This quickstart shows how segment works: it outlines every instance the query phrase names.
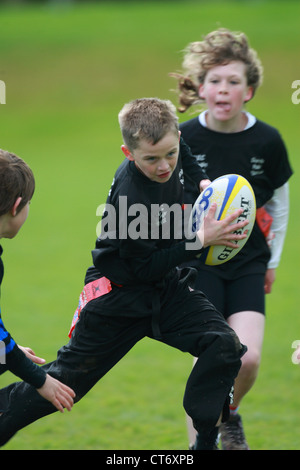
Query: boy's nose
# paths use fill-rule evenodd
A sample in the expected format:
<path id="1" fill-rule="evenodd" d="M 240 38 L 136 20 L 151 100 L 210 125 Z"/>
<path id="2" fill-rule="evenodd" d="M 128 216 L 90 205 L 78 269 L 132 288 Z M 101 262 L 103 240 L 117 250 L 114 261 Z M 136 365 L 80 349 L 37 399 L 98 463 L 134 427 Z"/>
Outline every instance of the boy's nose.
<path id="1" fill-rule="evenodd" d="M 219 94 L 227 94 L 228 90 L 227 85 L 225 82 L 223 82 L 220 84 L 219 91 L 218 89 Z"/>
<path id="2" fill-rule="evenodd" d="M 167 170 L 169 169 L 169 165 L 167 161 L 166 160 L 162 160 L 159 165 L 158 168 L 161 171 Z"/>

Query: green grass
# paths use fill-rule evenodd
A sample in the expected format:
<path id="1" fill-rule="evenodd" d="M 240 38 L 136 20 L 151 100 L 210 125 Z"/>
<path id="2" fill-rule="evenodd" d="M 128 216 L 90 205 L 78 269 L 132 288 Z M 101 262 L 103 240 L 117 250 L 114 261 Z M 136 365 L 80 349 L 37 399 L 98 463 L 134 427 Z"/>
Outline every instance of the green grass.
<path id="1" fill-rule="evenodd" d="M 300 107 L 291 103 L 291 83 L 299 77 L 299 2 L 253 1 L 167 2 L 104 2 L 61 8 L 54 6 L 0 9 L 0 79 L 6 82 L 6 105 L 0 105 L 1 121 L 1 147 L 17 153 L 30 164 L 36 176 L 37 188 L 31 207 L 29 218 L 16 240 L 3 240 L 5 271 L 1 301 L 4 323 L 20 344 L 29 345 L 49 361 L 55 357 L 57 349 L 67 341 L 67 333 L 83 282 L 85 271 L 91 262 L 91 252 L 96 236 L 96 207 L 105 201 L 115 169 L 122 159 L 117 114 L 126 101 L 143 96 L 158 96 L 176 101 L 176 95 L 170 90 L 176 86 L 168 74 L 181 68 L 182 50 L 187 44 L 219 26 L 245 31 L 262 59 L 265 69 L 265 82 L 249 106 L 250 111 L 280 129 L 288 148 L 295 175 L 291 181 L 291 216 L 284 252 L 273 293 L 268 297 L 267 320 L 262 364 L 257 382 L 243 402 L 242 413 L 250 446 L 254 449 L 299 449 L 299 395 L 300 369 L 291 362 L 293 340 L 300 339 L 300 322 L 298 310 L 299 222 L 296 203 L 300 195 L 297 183 L 300 151 L 299 136 Z M 192 358 L 147 339 L 139 343 L 69 414 L 49 416 L 20 432 L 4 449 L 187 449 L 187 437 L 182 399 L 186 379 L 192 364 Z M 8 373 L 0 377 L 1 387 L 15 379 Z"/>

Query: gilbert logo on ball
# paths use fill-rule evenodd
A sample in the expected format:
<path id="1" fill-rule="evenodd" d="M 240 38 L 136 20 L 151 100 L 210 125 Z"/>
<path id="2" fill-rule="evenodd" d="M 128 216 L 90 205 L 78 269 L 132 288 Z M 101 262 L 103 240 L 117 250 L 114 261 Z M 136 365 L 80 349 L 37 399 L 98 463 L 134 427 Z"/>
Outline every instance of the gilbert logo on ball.
<path id="1" fill-rule="evenodd" d="M 238 248 L 235 249 L 224 246 L 211 246 L 205 249 L 201 257 L 207 265 L 217 265 L 225 263 L 234 257 L 243 247 L 249 238 L 255 222 L 256 212 L 256 205 L 255 196 L 252 188 L 248 181 L 242 176 L 234 174 L 229 174 L 218 178 L 211 183 L 201 194 L 196 201 L 192 210 L 189 227 L 192 232 L 197 232 L 212 203 L 217 203 L 216 217 L 218 221 L 225 218 L 236 210 L 242 208 L 243 212 L 235 222 L 247 219 L 250 223 L 244 228 L 238 231 L 239 234 L 246 232 L 247 237 L 237 242 Z"/>

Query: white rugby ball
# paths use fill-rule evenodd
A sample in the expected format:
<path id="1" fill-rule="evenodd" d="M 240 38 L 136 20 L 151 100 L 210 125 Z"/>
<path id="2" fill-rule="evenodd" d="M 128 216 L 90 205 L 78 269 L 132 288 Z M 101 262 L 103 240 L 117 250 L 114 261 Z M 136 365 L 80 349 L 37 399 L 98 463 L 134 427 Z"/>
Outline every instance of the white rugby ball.
<path id="1" fill-rule="evenodd" d="M 243 212 L 235 222 L 247 219 L 250 223 L 238 232 L 241 234 L 247 232 L 247 237 L 237 242 L 238 248 L 232 248 L 224 246 L 211 246 L 206 248 L 201 256 L 206 265 L 220 265 L 232 259 L 243 247 L 249 238 L 255 222 L 256 212 L 256 202 L 254 193 L 252 188 L 248 181 L 242 176 L 234 174 L 228 174 L 216 179 L 200 194 L 193 207 L 189 223 L 189 230 L 193 232 L 197 232 L 212 203 L 217 203 L 216 219 L 220 221 L 238 209 L 243 208 Z"/>

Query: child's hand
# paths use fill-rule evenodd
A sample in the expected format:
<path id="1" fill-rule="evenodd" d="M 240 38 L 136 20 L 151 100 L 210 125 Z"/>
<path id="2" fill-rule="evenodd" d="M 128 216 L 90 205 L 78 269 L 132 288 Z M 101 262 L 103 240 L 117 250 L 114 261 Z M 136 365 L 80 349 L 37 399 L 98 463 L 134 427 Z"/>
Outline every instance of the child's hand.
<path id="1" fill-rule="evenodd" d="M 243 213 L 243 209 L 239 209 L 224 219 L 219 221 L 215 219 L 215 213 L 217 209 L 217 204 L 213 203 L 211 206 L 197 234 L 204 248 L 213 245 L 222 245 L 233 248 L 238 248 L 238 241 L 247 237 L 246 233 L 242 234 L 239 233 L 241 229 L 248 225 L 248 219 L 238 223 L 232 223 Z M 231 232 L 235 232 L 238 231 L 238 234 Z"/>
<path id="2" fill-rule="evenodd" d="M 37 389 L 38 393 L 44 398 L 51 402 L 60 412 L 63 412 L 65 407 L 70 412 L 74 403 L 73 398 L 76 396 L 73 390 L 59 381 L 47 374 L 45 383 L 41 388 Z"/>
<path id="3" fill-rule="evenodd" d="M 205 180 L 201 180 L 199 186 L 200 193 L 206 189 L 211 183 L 212 182 L 208 179 L 203 179 Z"/>
<path id="4" fill-rule="evenodd" d="M 33 362 L 37 364 L 43 364 L 46 362 L 45 359 L 39 357 L 35 355 L 34 351 L 31 348 L 27 347 L 23 347 L 19 345 L 18 344 L 19 349 L 21 349 L 24 354 Z"/>
<path id="5" fill-rule="evenodd" d="M 276 272 L 274 268 L 267 270 L 265 276 L 265 282 L 264 286 L 265 294 L 267 294 L 271 293 L 272 289 L 272 286 L 275 281 L 276 276 Z"/>

